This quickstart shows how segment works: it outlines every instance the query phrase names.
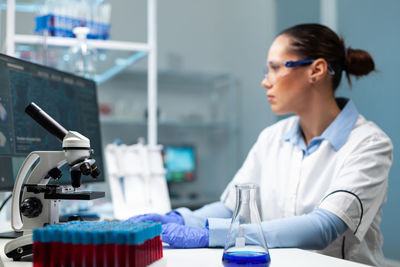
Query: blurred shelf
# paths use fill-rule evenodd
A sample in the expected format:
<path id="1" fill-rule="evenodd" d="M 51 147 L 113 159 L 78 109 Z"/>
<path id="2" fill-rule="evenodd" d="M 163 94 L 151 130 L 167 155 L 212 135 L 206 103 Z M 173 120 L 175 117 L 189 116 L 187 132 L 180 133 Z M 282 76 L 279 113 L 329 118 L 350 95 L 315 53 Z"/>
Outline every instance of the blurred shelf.
<path id="1" fill-rule="evenodd" d="M 6 53 L 32 62 L 46 65 L 64 71 L 69 71 L 61 66 L 49 63 L 47 58 L 49 53 L 55 53 L 50 50 L 65 50 L 66 48 L 74 46 L 77 42 L 76 38 L 61 37 L 55 36 L 44 36 L 36 34 L 18 34 L 15 32 L 16 16 L 16 12 L 39 14 L 46 6 L 46 1 L 37 0 L 33 1 L 21 1 L 17 4 L 17 0 L 8 0 L 4 3 L 0 3 L 0 10 L 6 10 L 6 36 L 5 40 Z M 129 55 L 114 57 L 111 64 L 101 66 L 98 71 L 96 66 L 96 74 L 86 77 L 94 80 L 98 85 L 110 79 L 123 70 L 145 57 L 149 57 L 148 71 L 152 73 L 151 83 L 155 84 L 156 70 L 156 58 L 154 55 L 157 48 L 156 42 L 156 10 L 157 4 L 156 0 L 148 0 L 147 13 L 147 42 L 134 42 L 111 40 L 87 39 L 87 45 L 100 51 L 109 51 L 128 52 Z M 23 52 L 33 52 L 33 58 L 17 56 L 18 51 L 17 46 L 30 47 L 36 47 Z M 41 48 L 42 55 L 35 54 L 37 47 Z M 54 54 L 60 59 L 60 51 Z M 34 56 L 39 56 L 43 60 L 38 60 Z M 149 91 L 155 90 L 149 86 Z M 153 123 L 149 123 L 154 129 Z"/>
<path id="2" fill-rule="evenodd" d="M 239 103 L 237 97 L 235 80 L 230 74 L 178 71 L 167 71 L 159 73 L 158 81 L 159 85 L 159 103 L 157 111 L 157 121 L 160 144 L 183 145 L 189 144 L 196 148 L 195 182 L 169 183 L 171 202 L 173 208 L 184 206 L 193 209 L 199 208 L 205 204 L 216 201 L 228 182 L 229 178 L 235 174 L 238 158 L 238 143 L 237 112 Z M 100 119 L 104 144 L 112 143 L 117 139 L 126 144 L 136 143 L 139 138 L 145 136 L 146 122 L 146 73 L 142 71 L 126 71 L 111 81 L 103 84 L 99 89 Z M 211 188 L 205 185 L 212 185 Z M 211 198 L 206 196 L 211 194 Z"/>
<path id="3" fill-rule="evenodd" d="M 92 78 L 98 85 L 105 82 L 130 66 L 138 62 L 149 54 L 147 51 L 138 51 L 122 49 L 118 50 L 112 49 L 98 49 L 98 58 L 96 62 L 96 72 Z M 28 42 L 24 44 L 16 44 L 16 56 L 22 59 L 32 62 L 44 65 L 68 72 L 68 63 L 65 57 L 68 56 L 66 47 L 57 46 L 47 48 L 45 54 L 41 44 Z M 123 47 L 127 43 L 123 42 L 93 40 L 91 40 L 107 44 L 112 44 Z M 68 39 L 72 39 L 70 38 L 57 38 L 57 40 Z"/>
<path id="4" fill-rule="evenodd" d="M 15 9 L 17 12 L 34 13 L 38 13 L 43 9 L 44 5 L 45 4 L 33 3 L 16 3 L 15 5 Z M 0 9 L 3 10 L 7 10 L 7 3 L 0 3 Z"/>
<path id="5" fill-rule="evenodd" d="M 183 127 L 200 128 L 227 128 L 231 127 L 229 123 L 227 122 L 189 122 L 191 121 L 186 122 L 182 121 L 183 122 L 177 121 L 158 121 L 158 126 L 161 127 L 180 127 L 185 128 Z M 101 116 L 100 121 L 103 125 L 116 126 L 121 126 L 125 125 L 127 126 L 146 127 L 147 125 L 146 121 L 137 121 L 129 119 L 118 119 L 110 117 L 104 118 L 106 117 L 102 117 Z"/>
<path id="6" fill-rule="evenodd" d="M 47 46 L 71 47 L 77 43 L 77 38 L 59 37 L 49 36 L 45 38 L 39 35 L 33 35 L 15 34 L 14 39 L 15 43 L 22 44 L 36 44 L 41 45 L 45 42 Z M 122 41 L 108 40 L 103 40 L 87 39 L 87 44 L 94 48 L 101 49 L 113 50 L 134 51 L 150 51 L 150 46 L 146 43 L 142 43 Z"/>

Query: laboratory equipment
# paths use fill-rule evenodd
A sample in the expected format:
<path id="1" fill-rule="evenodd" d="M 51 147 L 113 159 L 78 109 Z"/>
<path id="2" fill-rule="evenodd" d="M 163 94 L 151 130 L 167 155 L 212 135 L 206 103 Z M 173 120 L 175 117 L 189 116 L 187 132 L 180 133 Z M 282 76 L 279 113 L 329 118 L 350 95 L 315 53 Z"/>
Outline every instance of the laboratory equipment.
<path id="1" fill-rule="evenodd" d="M 68 71 L 77 75 L 82 76 L 88 78 L 94 78 L 96 70 L 96 66 L 98 55 L 97 50 L 88 45 L 87 40 L 87 36 L 89 33 L 89 28 L 85 27 L 76 27 L 72 30 L 77 40 L 77 43 L 69 49 L 67 53 L 63 58 L 66 62 Z"/>
<path id="2" fill-rule="evenodd" d="M 70 37 L 74 37 L 73 32 L 73 28 L 81 26 L 88 27 L 90 31 L 88 35 L 88 39 L 103 39 L 105 40 L 109 38 L 111 9 L 111 5 L 109 2 L 105 1 L 89 3 L 89 1 L 53 0 L 47 0 L 43 6 L 44 7 L 35 19 L 36 25 L 35 32 L 41 34 L 45 34 L 49 36 Z"/>
<path id="3" fill-rule="evenodd" d="M 228 181 L 235 173 L 235 166 L 239 164 L 236 151 L 237 138 L 236 111 L 233 107 L 235 103 L 236 89 L 233 81 L 229 75 L 168 71 L 158 73 L 160 118 L 158 122 L 158 141 L 165 148 L 169 146 L 176 151 L 181 147 L 186 147 L 194 152 L 194 180 L 167 181 L 173 208 L 177 207 L 184 202 L 192 209 L 200 208 L 204 203 L 214 201 L 223 189 Z M 118 78 L 104 84 L 99 101 L 105 103 L 116 103 L 111 116 L 102 116 L 102 126 L 104 139 L 110 144 L 115 138 L 115 125 L 128 130 L 118 132 L 118 138 L 130 144 L 136 141 L 138 137 L 146 135 L 146 124 L 142 116 L 146 108 L 142 103 L 146 103 L 146 73 L 141 71 L 126 71 L 118 74 Z M 124 95 L 123 109 L 131 114 L 130 118 L 120 117 L 116 110 L 119 99 L 117 95 Z M 199 190 L 194 184 L 213 184 L 214 186 L 206 190 Z M 202 117 L 192 120 L 183 117 L 196 113 Z M 127 90 L 123 88 L 135 88 L 135 90 Z M 219 97 L 212 97 L 215 93 Z M 192 103 L 194 98 L 196 103 Z M 168 165 L 164 167 L 168 170 Z"/>
<path id="4" fill-rule="evenodd" d="M 58 150 L 60 146 L 58 140 L 34 121 L 29 119 L 23 111 L 30 102 L 34 102 L 53 116 L 56 121 L 63 125 L 68 125 L 69 129 L 74 129 L 85 136 L 90 136 L 90 143 L 95 152 L 93 156 L 98 166 L 103 169 L 102 147 L 96 85 L 93 81 L 64 72 L 15 58 L 0 54 L 0 105 L 3 111 L 0 117 L 0 135 L 5 135 L 5 142 L 0 147 L 0 191 L 12 191 L 15 179 L 19 169 L 26 156 L 32 151 L 39 151 Z M 62 167 L 63 176 L 57 182 L 63 184 L 69 184 L 71 179 L 67 166 Z M 100 175 L 96 180 L 86 177 L 82 177 L 83 184 L 105 181 L 104 175 Z"/>
<path id="5" fill-rule="evenodd" d="M 160 238 L 161 232 L 161 223 L 145 222 L 138 223 L 120 222 L 92 222 L 75 221 L 64 224 L 52 225 L 33 230 L 33 267 L 46 266 L 95 266 L 100 267 L 105 266 L 123 267 L 127 266 L 138 267 L 146 266 L 163 257 L 162 243 Z"/>
<path id="6" fill-rule="evenodd" d="M 225 267 L 247 266 L 258 267 L 268 267 L 271 260 L 265 239 L 262 231 L 260 218 L 257 204 L 258 200 L 258 186 L 254 184 L 239 184 L 234 186 L 236 187 L 236 204 L 232 219 L 231 224 L 224 248 L 222 260 Z"/>
<path id="7" fill-rule="evenodd" d="M 90 176 L 94 179 L 101 173 L 92 157 L 93 151 L 90 146 L 90 140 L 77 132 L 73 131 L 68 131 L 35 104 L 31 103 L 26 107 L 25 111 L 37 122 L 62 142 L 62 151 L 34 151 L 29 154 L 23 163 L 19 171 L 14 186 L 12 197 L 11 224 L 14 231 L 24 231 L 22 236 L 7 243 L 4 249 L 7 256 L 15 260 L 19 260 L 23 257 L 32 254 L 32 229 L 39 228 L 47 224 L 52 225 L 59 222 L 59 207 L 60 199 L 66 199 L 89 200 L 104 197 L 104 192 L 79 191 L 75 190 L 81 186 L 81 175 Z M 71 186 L 51 185 L 47 185 L 50 179 L 58 180 L 63 174 L 59 167 L 68 164 L 71 175 Z"/>
<path id="8" fill-rule="evenodd" d="M 105 153 L 107 161 L 107 168 L 109 176 L 109 183 L 114 209 L 114 217 L 118 219 L 127 219 L 135 215 L 147 213 L 158 213 L 163 214 L 170 211 L 171 207 L 165 175 L 166 171 L 163 166 L 161 152 L 162 147 L 160 145 L 154 146 L 145 145 L 142 139 L 137 144 L 133 145 L 117 144 L 111 144 L 107 145 Z"/>

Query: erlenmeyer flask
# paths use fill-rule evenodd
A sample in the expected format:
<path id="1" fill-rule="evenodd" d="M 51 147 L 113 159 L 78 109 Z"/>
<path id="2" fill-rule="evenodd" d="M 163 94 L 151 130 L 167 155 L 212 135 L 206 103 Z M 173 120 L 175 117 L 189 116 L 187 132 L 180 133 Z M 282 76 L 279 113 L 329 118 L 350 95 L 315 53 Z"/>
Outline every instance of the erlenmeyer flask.
<path id="1" fill-rule="evenodd" d="M 262 231 L 259 213 L 257 205 L 258 193 L 258 186 L 254 184 L 244 184 L 240 185 L 236 185 L 236 205 L 227 239 L 225 243 L 224 251 L 222 260 L 225 267 L 245 266 L 260 267 L 266 267 L 270 265 L 270 257 L 264 236 Z"/>
<path id="2" fill-rule="evenodd" d="M 87 43 L 87 35 L 89 32 L 89 28 L 85 27 L 76 27 L 72 30 L 76 37 L 77 41 L 76 45 L 72 46 L 64 57 L 65 62 L 66 61 L 69 71 L 78 75 L 88 78 L 93 78 L 96 70 L 95 67 L 97 60 L 97 50 L 91 47 Z"/>

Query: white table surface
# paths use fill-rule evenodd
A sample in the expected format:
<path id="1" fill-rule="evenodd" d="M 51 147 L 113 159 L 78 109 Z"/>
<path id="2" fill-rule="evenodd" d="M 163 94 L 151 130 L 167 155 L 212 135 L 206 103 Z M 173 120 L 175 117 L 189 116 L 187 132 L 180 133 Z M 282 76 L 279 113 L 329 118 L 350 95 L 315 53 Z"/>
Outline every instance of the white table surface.
<path id="1" fill-rule="evenodd" d="M 292 248 L 290 249 L 271 249 L 269 250 L 271 258 L 271 267 L 323 267 L 361 267 L 366 265 L 327 256 L 313 252 Z M 163 258 L 149 266 L 154 267 L 222 267 L 222 259 L 223 249 L 213 249 L 209 248 L 201 249 L 171 249 L 167 247 L 164 247 L 163 252 Z M 10 239 L 0 239 L 0 256 L 5 267 L 12 266 L 28 267 L 33 265 L 32 262 L 13 262 L 12 259 L 7 258 L 4 253 L 4 246 Z M 11 230 L 10 222 L 0 221 L 0 232 Z M 0 267 L 2 266 L 0 261 Z"/>
<path id="2" fill-rule="evenodd" d="M 310 267 L 314 266 L 323 267 L 338 267 L 356 267 L 367 266 L 364 265 L 327 256 L 316 253 L 298 249 L 270 249 L 271 263 L 271 267 Z M 164 248 L 163 251 L 164 257 L 160 260 L 152 264 L 151 267 L 188 267 L 186 266 L 195 267 L 222 267 L 222 257 L 223 249 L 174 249 Z M 14 262 L 6 257 L 4 253 L 4 247 L 8 239 L 0 239 L 0 255 L 4 265 L 4 267 L 13 266 L 32 266 L 32 262 Z"/>

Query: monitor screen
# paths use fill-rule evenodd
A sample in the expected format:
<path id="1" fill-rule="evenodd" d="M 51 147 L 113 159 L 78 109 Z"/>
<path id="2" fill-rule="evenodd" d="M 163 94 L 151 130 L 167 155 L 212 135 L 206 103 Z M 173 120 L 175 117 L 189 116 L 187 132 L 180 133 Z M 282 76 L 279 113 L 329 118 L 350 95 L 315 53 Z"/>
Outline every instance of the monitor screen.
<path id="1" fill-rule="evenodd" d="M 74 75 L 43 66 L 0 54 L 0 191 L 11 191 L 20 166 L 28 154 L 33 151 L 62 151 L 62 144 L 58 139 L 43 128 L 23 111 L 29 103 L 34 102 L 44 111 L 52 117 L 66 129 L 77 131 L 90 139 L 91 146 L 94 150 L 93 156 L 101 170 L 103 166 L 100 130 L 96 86 L 94 82 Z M 62 170 L 63 174 L 60 183 L 70 183 L 70 175 L 66 165 Z M 82 183 L 98 181 L 103 181 L 105 176 L 101 175 L 95 180 L 90 177 L 82 176 Z"/>
<path id="2" fill-rule="evenodd" d="M 189 145 L 175 146 L 167 146 L 169 145 L 163 147 L 163 151 L 164 165 L 167 171 L 166 176 L 167 182 L 181 182 L 190 181 L 195 178 L 195 170 L 196 164 L 194 147 Z"/>

